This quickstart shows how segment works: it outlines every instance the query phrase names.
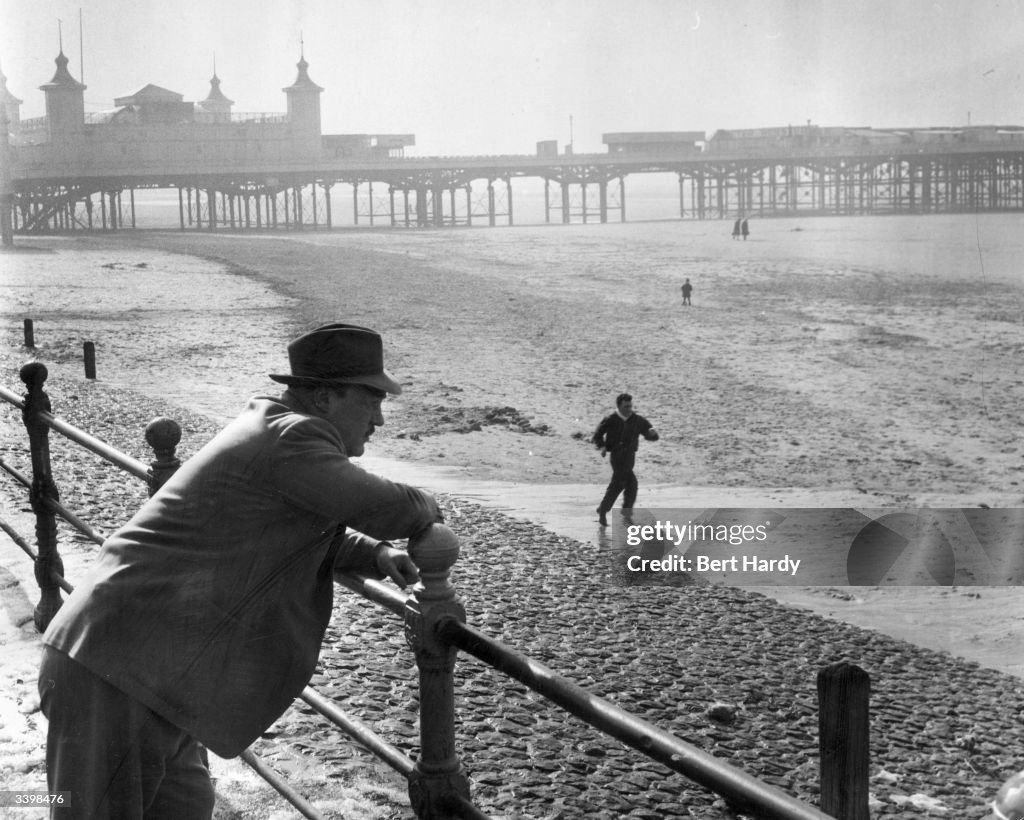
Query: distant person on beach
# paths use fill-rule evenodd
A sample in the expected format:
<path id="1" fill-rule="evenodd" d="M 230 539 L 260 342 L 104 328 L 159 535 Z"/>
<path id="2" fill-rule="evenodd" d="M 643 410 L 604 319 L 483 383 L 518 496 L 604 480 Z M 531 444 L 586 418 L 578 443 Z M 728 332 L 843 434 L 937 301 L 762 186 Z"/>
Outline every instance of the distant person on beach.
<path id="1" fill-rule="evenodd" d="M 623 495 L 622 510 L 630 510 L 634 505 L 638 490 L 638 482 L 634 472 L 635 459 L 640 435 L 649 441 L 657 441 L 660 437 L 649 421 L 633 411 L 633 397 L 627 393 L 620 393 L 616 399 L 616 410 L 602 419 L 592 437 L 593 444 L 600 450 L 602 457 L 610 453 L 612 476 L 604 496 L 596 511 L 601 526 L 607 526 L 606 514 L 610 511 L 619 495 Z"/>
<path id="2" fill-rule="evenodd" d="M 178 470 L 128 523 L 107 539 L 93 567 L 57 613 L 46 632 L 39 681 L 41 707 L 49 722 L 46 758 L 49 791 L 71 794 L 71 806 L 53 810 L 56 818 L 211 818 L 215 799 L 203 745 L 226 759 L 239 755 L 287 709 L 312 677 L 332 609 L 334 573 L 352 570 L 391 579 L 402 588 L 418 581 L 418 570 L 406 552 L 391 545 L 390 539 L 416 539 L 443 516 L 433 498 L 422 491 L 375 476 L 352 464 L 383 419 L 381 402 L 402 388 L 383 368 L 382 338 L 375 330 L 331 323 L 298 337 L 288 347 L 291 373 L 269 377 L 287 386 L 280 396 L 253 396 L 241 414 Z"/>
<path id="3" fill-rule="evenodd" d="M 742 220 L 739 218 L 737 218 L 734 223 L 732 234 L 732 238 L 735 240 L 739 238 L 741 234 L 741 226 Z"/>
<path id="4" fill-rule="evenodd" d="M 692 285 L 689 278 L 687 278 L 681 287 L 682 299 L 683 305 L 689 306 L 691 303 L 690 299 L 693 289 Z"/>
<path id="5" fill-rule="evenodd" d="M 741 231 L 743 240 L 746 241 L 749 234 L 749 228 L 748 219 L 744 218 L 741 224 Z"/>

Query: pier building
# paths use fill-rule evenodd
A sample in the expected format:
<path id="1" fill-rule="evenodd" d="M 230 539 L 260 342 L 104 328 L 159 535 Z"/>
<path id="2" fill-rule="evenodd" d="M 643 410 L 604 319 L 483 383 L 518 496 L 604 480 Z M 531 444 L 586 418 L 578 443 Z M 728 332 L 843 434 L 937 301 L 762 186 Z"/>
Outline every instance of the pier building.
<path id="1" fill-rule="evenodd" d="M 578 153 L 554 140 L 539 140 L 532 155 L 411 157 L 405 151 L 416 143 L 414 134 L 322 134 L 320 100 L 325 89 L 314 82 L 303 54 L 294 81 L 284 88 L 284 113 L 236 113 L 215 69 L 205 99 L 189 103 L 182 94 L 151 84 L 114 100 L 110 111 L 85 113 L 83 84 L 72 76 L 61 51 L 53 77 L 42 86 L 47 115 L 25 121 L 20 115 L 21 100 L 0 80 L 0 213 L 6 244 L 15 233 L 137 228 L 135 191 L 162 188 L 176 192 L 180 230 L 251 229 L 314 229 L 335 227 L 339 185 L 351 192 L 352 223 L 406 227 L 515 224 L 513 181 L 532 177 L 543 182 L 545 222 L 627 220 L 626 179 L 639 174 L 673 174 L 678 183 L 678 206 L 664 218 L 728 219 L 740 214 L 757 217 L 1024 210 L 1024 127 L 1015 125 L 885 129 L 807 125 L 738 130 L 604 133 L 605 153 Z"/>

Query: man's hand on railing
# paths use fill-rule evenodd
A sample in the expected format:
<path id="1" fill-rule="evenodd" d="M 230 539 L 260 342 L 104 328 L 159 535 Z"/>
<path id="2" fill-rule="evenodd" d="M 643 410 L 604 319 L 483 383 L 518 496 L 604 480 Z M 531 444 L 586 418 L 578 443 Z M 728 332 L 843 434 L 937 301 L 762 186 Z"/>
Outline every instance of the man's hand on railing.
<path id="1" fill-rule="evenodd" d="M 394 547 L 388 542 L 382 541 L 375 548 L 375 560 L 377 568 L 381 574 L 392 579 L 400 588 L 405 588 L 418 582 L 420 578 L 418 569 L 406 551 Z"/>

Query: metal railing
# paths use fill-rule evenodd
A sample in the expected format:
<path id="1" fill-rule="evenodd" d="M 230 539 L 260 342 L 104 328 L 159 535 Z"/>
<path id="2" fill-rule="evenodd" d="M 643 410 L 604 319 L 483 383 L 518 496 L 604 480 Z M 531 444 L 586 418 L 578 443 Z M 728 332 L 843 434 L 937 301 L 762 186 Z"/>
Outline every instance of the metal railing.
<path id="1" fill-rule="evenodd" d="M 402 617 L 419 669 L 420 757 L 415 761 L 307 685 L 300 697 L 304 702 L 408 780 L 410 804 L 419 818 L 487 818 L 471 802 L 468 780 L 456 751 L 454 697 L 454 665 L 459 649 L 525 685 L 597 729 L 724 797 L 733 807 L 757 817 L 802 820 L 867 818 L 867 680 L 862 671 L 844 664 L 821 671 L 818 682 L 821 703 L 822 809 L 806 804 L 588 691 L 467 624 L 449 575 L 459 555 L 459 540 L 445 525 L 433 525 L 422 538 L 410 540 L 409 553 L 420 570 L 421 581 L 410 595 L 379 581 L 355 573 L 336 576 L 345 587 Z M 36 517 L 37 553 L 3 520 L 0 526 L 33 560 L 41 597 L 35 611 L 35 626 L 42 632 L 62 603 L 60 591 L 70 592 L 57 546 L 56 515 L 100 545 L 106 538 L 61 504 L 51 472 L 48 436 L 50 429 L 92 451 L 128 473 L 147 482 L 151 495 L 180 465 L 174 453 L 181 436 L 177 423 L 162 417 L 148 424 L 145 435 L 157 458 L 148 466 L 54 416 L 44 386 L 48 370 L 38 361 L 23 367 L 19 373 L 28 390 L 23 399 L 0 386 L 0 398 L 21 410 L 29 435 L 33 475 L 30 479 L 0 458 L 0 468 L 29 490 L 32 509 Z M 249 749 L 240 757 L 306 817 L 320 818 L 316 809 Z"/>

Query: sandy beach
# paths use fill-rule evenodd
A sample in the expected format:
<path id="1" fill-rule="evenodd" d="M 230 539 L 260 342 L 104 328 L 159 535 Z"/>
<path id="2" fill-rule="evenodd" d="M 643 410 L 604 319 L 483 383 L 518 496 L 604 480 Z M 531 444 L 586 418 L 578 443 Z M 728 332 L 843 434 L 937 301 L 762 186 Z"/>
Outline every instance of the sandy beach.
<path id="1" fill-rule="evenodd" d="M 56 377 L 81 380 L 81 342 L 95 341 L 100 383 L 137 392 L 220 423 L 234 415 L 247 394 L 276 389 L 265 375 L 286 368 L 284 345 L 298 332 L 323 321 L 344 320 L 379 328 L 385 335 L 388 366 L 406 389 L 386 406 L 387 424 L 373 437 L 365 463 L 382 473 L 489 506 L 582 543 L 608 546 L 593 512 L 609 469 L 586 440 L 619 391 L 630 391 L 662 439 L 640 447 L 638 508 L 685 509 L 740 507 L 888 509 L 1022 507 L 1021 409 L 1024 288 L 1022 218 L 1009 215 L 963 216 L 753 221 L 750 241 L 730 241 L 728 224 L 663 222 L 437 231 L 351 231 L 286 235 L 206 235 L 156 232 L 92 238 L 20 239 L 21 251 L 2 256 L 5 386 L 16 391 L 23 317 L 36 321 L 37 355 Z M 790 604 L 1024 677 L 1024 596 L 1018 586 L 847 586 L 839 583 L 757 588 Z M 687 276 L 694 285 L 693 306 L 681 306 L 678 287 Z"/>

